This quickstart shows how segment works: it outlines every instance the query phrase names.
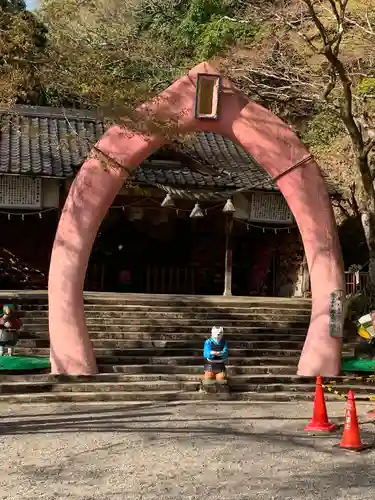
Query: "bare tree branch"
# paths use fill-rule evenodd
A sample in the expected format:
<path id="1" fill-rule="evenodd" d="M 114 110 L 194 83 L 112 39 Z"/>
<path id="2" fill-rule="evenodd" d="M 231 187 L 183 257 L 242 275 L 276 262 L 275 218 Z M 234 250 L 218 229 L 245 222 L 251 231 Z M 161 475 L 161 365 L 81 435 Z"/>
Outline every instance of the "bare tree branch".
<path id="1" fill-rule="evenodd" d="M 323 50 L 324 54 L 331 66 L 331 70 L 338 74 L 343 90 L 343 98 L 340 103 L 342 118 L 352 139 L 354 145 L 357 151 L 361 154 L 363 153 L 364 143 L 362 135 L 357 125 L 353 115 L 353 105 L 352 84 L 351 80 L 343 63 L 338 57 L 338 53 L 339 47 L 335 41 L 329 41 L 327 31 L 317 14 L 311 0 L 303 0 L 308 7 L 311 16 L 319 32 L 324 46 Z M 341 0 L 341 7 L 340 20 L 345 14 L 347 0 Z M 341 32 L 341 26 L 337 27 Z M 334 49 L 332 44 L 336 44 Z"/>
<path id="2" fill-rule="evenodd" d="M 348 210 L 343 206 L 342 201 L 337 199 L 333 199 L 332 201 L 332 205 L 340 210 L 340 211 L 345 218 L 349 218 L 350 216 L 350 214 Z"/>
<path id="3" fill-rule="evenodd" d="M 338 12 L 335 0 L 328 0 L 331 6 L 332 12 L 333 12 L 335 17 L 336 17 L 337 23 L 340 24 L 341 17 L 339 11 Z M 341 2 L 340 3 L 341 5 Z"/>
<path id="4" fill-rule="evenodd" d="M 276 14 L 275 17 L 294 30 L 309 46 L 314 53 L 318 54 L 322 54 L 322 50 L 315 46 L 314 44 L 306 34 L 301 31 L 297 29 L 295 23 L 293 23 L 289 21 L 284 17 L 279 14 Z"/>
<path id="5" fill-rule="evenodd" d="M 366 142 L 364 149 L 364 155 L 367 156 L 375 146 L 375 137 L 371 138 Z"/>
<path id="6" fill-rule="evenodd" d="M 354 181 L 350 186 L 350 189 L 351 197 L 349 201 L 350 206 L 354 213 L 359 217 L 360 215 L 360 211 L 356 198 L 356 185 Z"/>
<path id="7" fill-rule="evenodd" d="M 329 97 L 329 96 L 336 86 L 337 78 L 336 72 L 334 68 L 331 68 L 330 75 L 330 80 L 323 94 L 323 99 L 327 101 Z"/>
<path id="8" fill-rule="evenodd" d="M 303 0 L 304 2 L 307 6 L 310 14 L 319 32 L 323 42 L 324 46 L 325 46 L 329 45 L 329 41 L 327 33 L 325 28 L 323 24 L 317 14 L 311 0 Z"/>

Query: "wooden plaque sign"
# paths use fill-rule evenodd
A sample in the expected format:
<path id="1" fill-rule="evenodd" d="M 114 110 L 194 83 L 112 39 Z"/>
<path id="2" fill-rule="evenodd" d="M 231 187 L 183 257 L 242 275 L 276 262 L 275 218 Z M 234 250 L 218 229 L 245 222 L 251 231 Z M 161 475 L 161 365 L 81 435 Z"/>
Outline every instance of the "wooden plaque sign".
<path id="1" fill-rule="evenodd" d="M 334 290 L 330 295 L 330 336 L 332 337 L 343 338 L 343 332 L 345 312 L 345 292 L 342 290 Z"/>
<path id="2" fill-rule="evenodd" d="M 204 74 L 198 74 L 197 76 L 195 106 L 195 117 L 198 119 L 202 119 L 217 120 L 219 116 L 219 100 L 221 84 L 221 79 L 220 75 Z"/>

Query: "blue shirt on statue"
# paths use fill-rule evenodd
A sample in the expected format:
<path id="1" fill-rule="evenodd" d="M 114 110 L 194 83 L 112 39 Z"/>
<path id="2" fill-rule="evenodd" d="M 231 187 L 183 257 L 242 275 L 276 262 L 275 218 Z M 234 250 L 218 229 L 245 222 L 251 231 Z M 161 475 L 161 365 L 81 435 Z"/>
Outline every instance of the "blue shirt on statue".
<path id="1" fill-rule="evenodd" d="M 217 361 L 226 360 L 228 357 L 228 345 L 226 340 L 222 339 L 218 341 L 211 337 L 205 341 L 204 346 L 204 350 L 203 352 L 204 358 L 210 361 Z M 212 350 L 213 351 L 219 354 L 212 354 Z"/>

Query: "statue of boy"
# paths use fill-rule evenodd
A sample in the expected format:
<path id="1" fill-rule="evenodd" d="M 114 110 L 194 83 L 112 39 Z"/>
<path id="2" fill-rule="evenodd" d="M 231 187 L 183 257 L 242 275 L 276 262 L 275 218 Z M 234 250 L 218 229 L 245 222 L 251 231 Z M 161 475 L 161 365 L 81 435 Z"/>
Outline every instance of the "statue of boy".
<path id="1" fill-rule="evenodd" d="M 18 341 L 18 333 L 22 326 L 22 324 L 15 310 L 15 306 L 12 304 L 5 304 L 3 307 L 2 315 L 0 318 L 0 356 L 4 356 L 4 349 L 7 348 L 7 352 L 9 356 L 13 356 L 14 347 Z"/>
<path id="2" fill-rule="evenodd" d="M 211 331 L 211 337 L 205 341 L 203 355 L 205 359 L 204 372 L 204 381 L 216 380 L 221 382 L 226 381 L 226 364 L 228 357 L 228 345 L 226 340 L 224 337 L 224 329 L 221 327 L 216 327 L 214 326 Z"/>

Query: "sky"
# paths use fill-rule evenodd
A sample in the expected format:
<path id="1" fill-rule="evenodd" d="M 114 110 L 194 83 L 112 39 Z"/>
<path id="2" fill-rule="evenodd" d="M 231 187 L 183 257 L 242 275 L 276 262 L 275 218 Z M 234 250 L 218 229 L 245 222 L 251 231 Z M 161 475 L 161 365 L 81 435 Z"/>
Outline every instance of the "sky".
<path id="1" fill-rule="evenodd" d="M 26 4 L 27 8 L 31 10 L 31 9 L 36 8 L 39 2 L 38 0 L 26 0 Z"/>

